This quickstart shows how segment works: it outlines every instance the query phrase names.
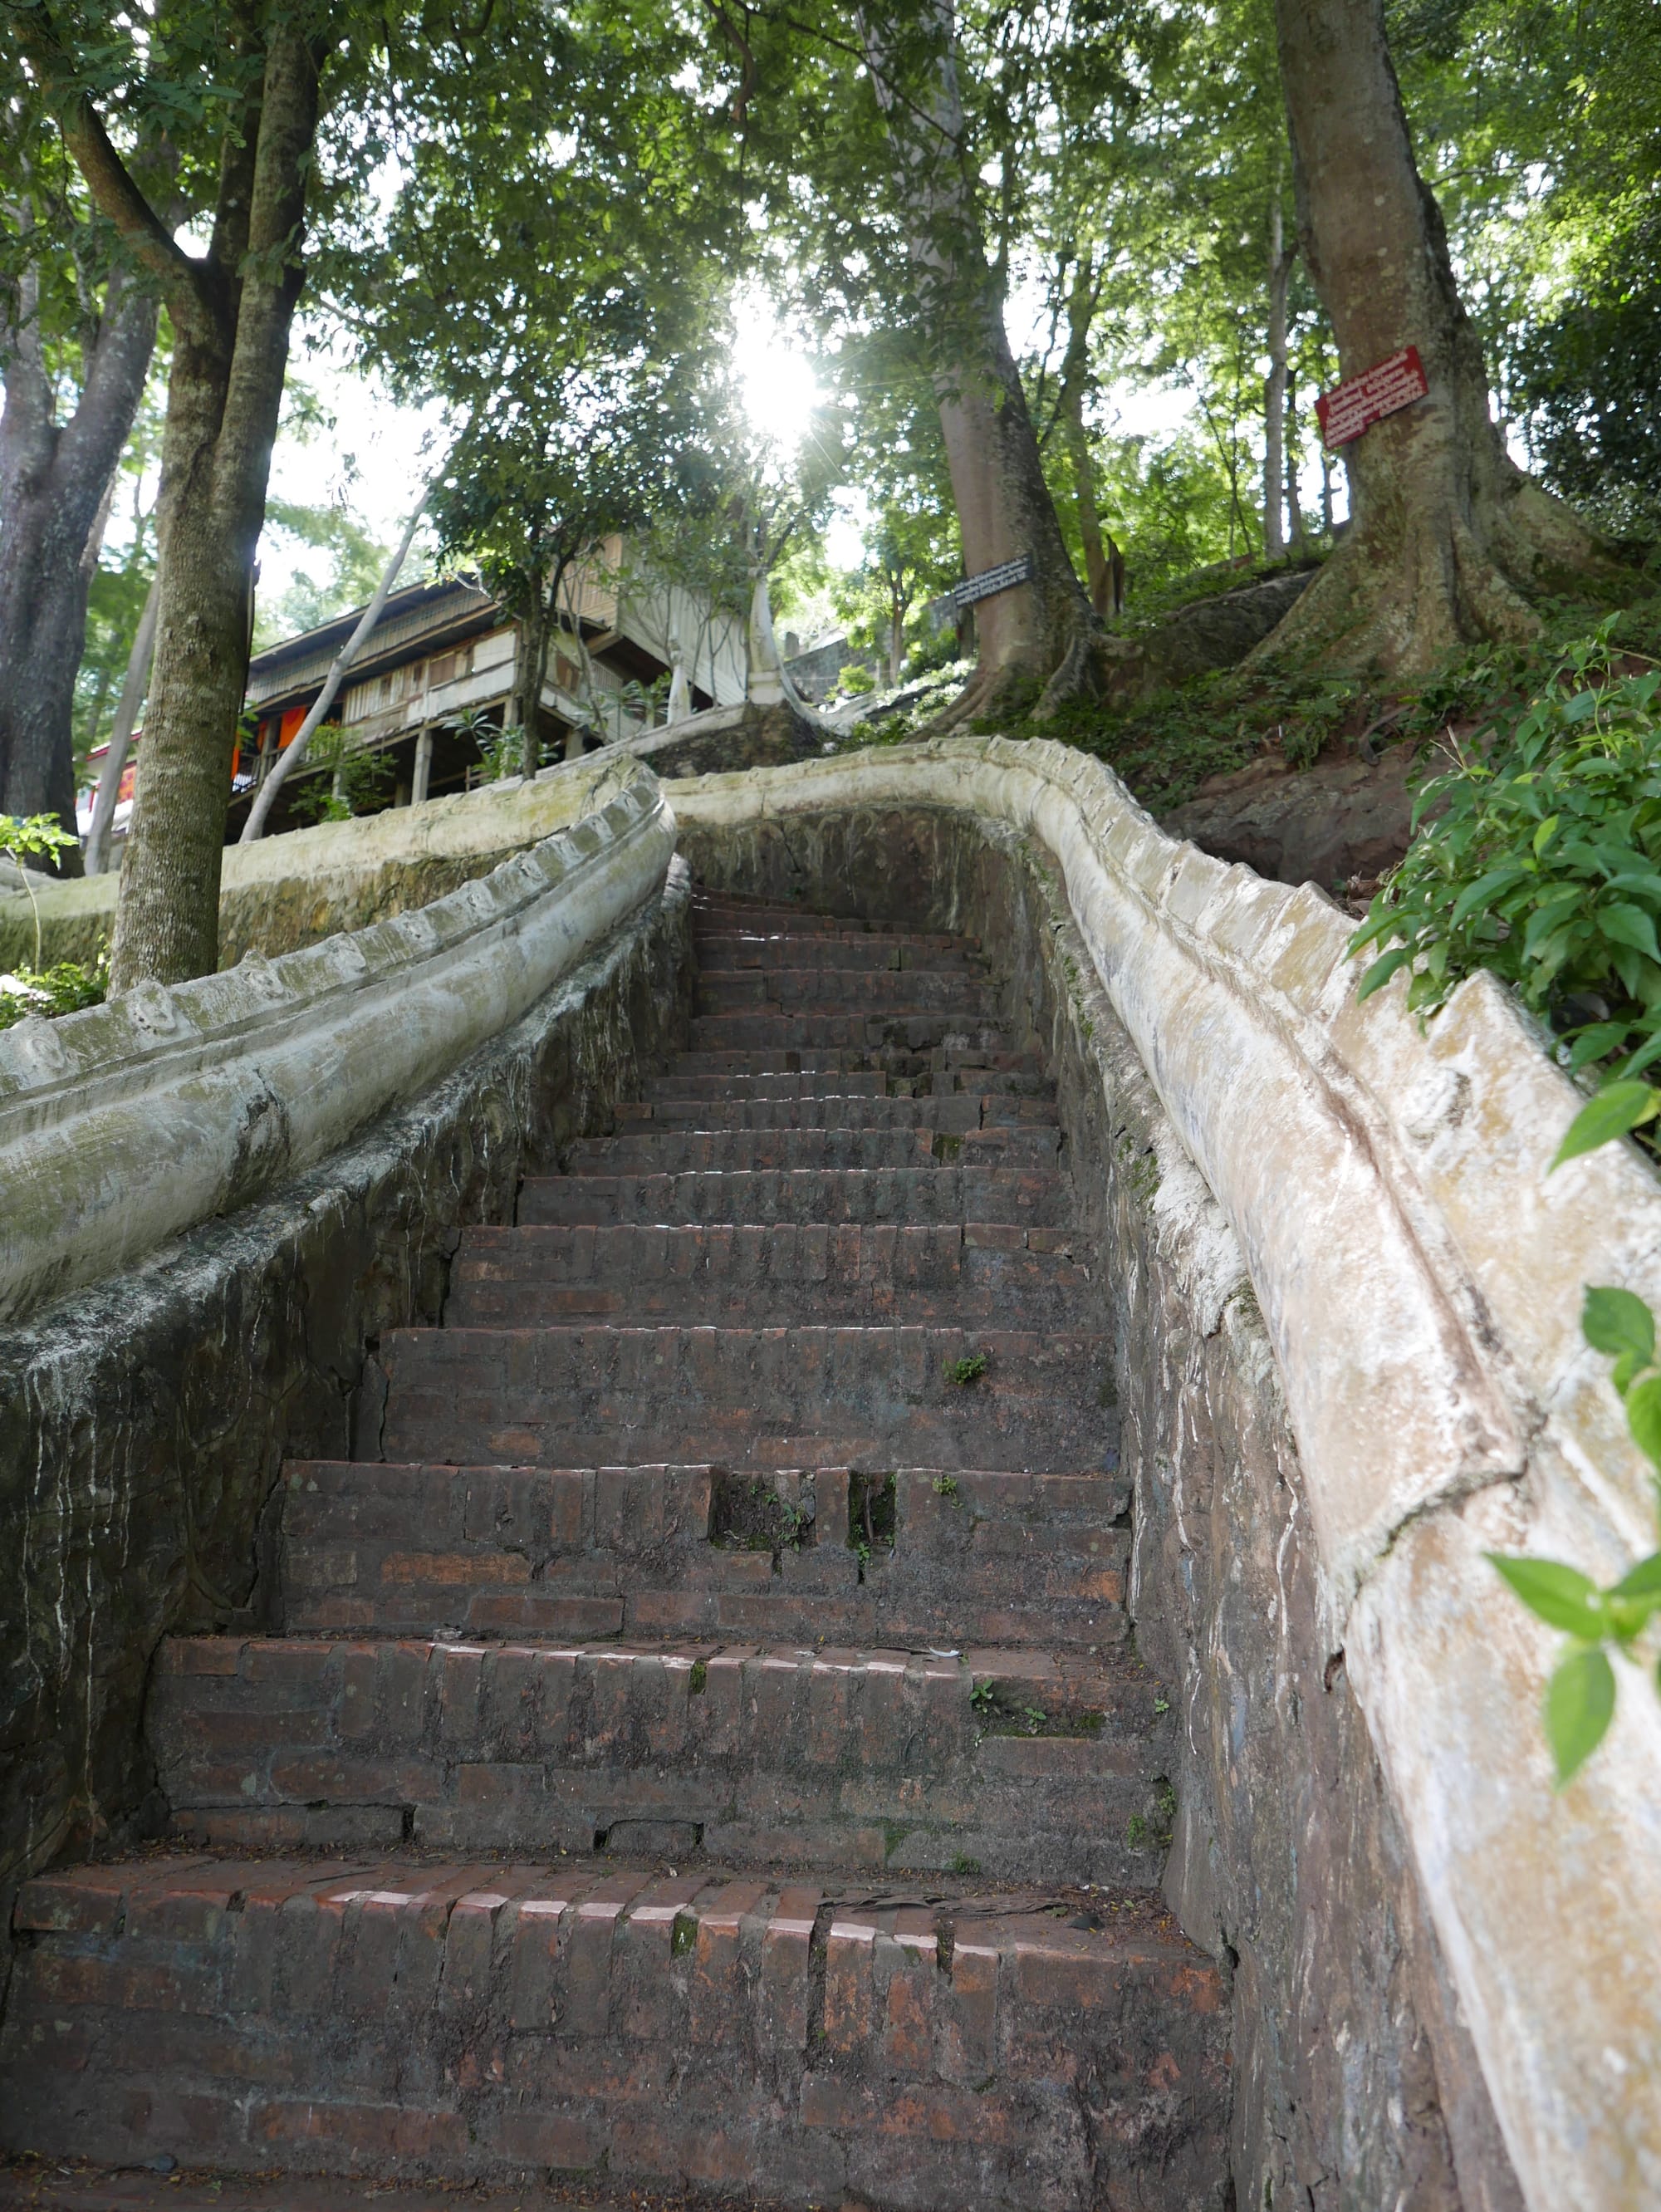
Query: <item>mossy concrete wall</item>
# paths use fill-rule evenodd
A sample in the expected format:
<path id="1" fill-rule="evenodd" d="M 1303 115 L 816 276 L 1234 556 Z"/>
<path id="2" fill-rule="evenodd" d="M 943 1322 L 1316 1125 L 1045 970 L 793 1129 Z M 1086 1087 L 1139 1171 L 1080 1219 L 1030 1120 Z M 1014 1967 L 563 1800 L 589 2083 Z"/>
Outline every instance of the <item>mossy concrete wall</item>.
<path id="1" fill-rule="evenodd" d="M 270 958 L 425 905 L 578 817 L 627 767 L 611 756 L 596 755 L 546 772 L 528 787 L 516 781 L 341 823 L 325 823 L 226 849 L 221 901 L 221 968 L 231 967 L 251 951 Z M 113 871 L 100 877 L 38 883 L 43 965 L 67 958 L 91 965 L 109 945 L 119 877 Z M 35 922 L 27 892 L 0 885 L 0 973 L 33 963 Z"/>
<path id="2" fill-rule="evenodd" d="M 259 1621 L 270 1588 L 267 1516 L 284 1456 L 348 1456 L 357 1423 L 379 1419 L 375 1346 L 386 1329 L 439 1321 L 450 1257 L 463 1224 L 510 1220 L 520 1177 L 552 1170 L 571 1140 L 609 1128 L 617 1106 L 683 1042 L 692 991 L 688 879 L 676 862 L 664 889 L 512 1027 L 427 1092 L 264 1202 L 195 1229 L 124 1274 L 64 1301 L 0 1340 L 0 1915 L 19 1880 L 64 1849 L 140 1836 L 158 1808 L 139 1727 L 152 1655 L 164 1635 Z"/>

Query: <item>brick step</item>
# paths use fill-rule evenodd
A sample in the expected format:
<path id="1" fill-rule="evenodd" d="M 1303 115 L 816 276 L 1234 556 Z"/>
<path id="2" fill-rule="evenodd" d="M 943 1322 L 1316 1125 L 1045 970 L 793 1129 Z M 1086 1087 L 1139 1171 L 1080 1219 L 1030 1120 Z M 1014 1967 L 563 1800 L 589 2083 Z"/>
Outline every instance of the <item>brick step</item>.
<path id="1" fill-rule="evenodd" d="M 33 2156 L 9 2163 L 0 2153 L 0 2212 L 365 2212 L 365 2193 L 373 2196 L 374 2212 L 457 2212 L 452 2188 L 441 2182 L 381 2179 L 367 2193 L 362 2179 L 266 2172 L 233 2178 L 221 2168 L 195 2167 L 172 2172 L 88 2164 L 44 2166 Z M 506 2185 L 474 2184 L 468 2190 L 465 2212 L 730 2212 L 730 2206 L 706 2191 L 631 2185 L 627 2176 L 609 2184 L 585 2179 L 579 2185 L 550 2174 L 548 2178 Z M 791 2212 L 779 2198 L 745 2196 L 744 2212 Z"/>
<path id="2" fill-rule="evenodd" d="M 979 952 L 981 941 L 974 936 L 919 930 L 909 923 L 814 913 L 800 908 L 733 899 L 693 902 L 693 927 L 700 948 L 706 939 L 735 936 L 894 941 L 949 950 Z"/>
<path id="3" fill-rule="evenodd" d="M 687 1127 L 710 1132 L 735 1129 L 775 1130 L 840 1128 L 937 1130 L 963 1134 L 980 1129 L 1058 1128 L 1059 1120 L 1051 1101 L 956 1092 L 940 1097 L 829 1090 L 818 1096 L 789 1097 L 672 1095 L 670 1078 L 654 1082 L 646 1100 L 624 1103 L 618 1110 L 621 1134 L 647 1127 Z"/>
<path id="4" fill-rule="evenodd" d="M 1075 1325 L 1089 1316 L 1090 1273 L 1075 1252 L 1073 1231 L 1004 1224 L 938 1223 L 926 1225 L 762 1226 L 738 1224 L 487 1228 L 464 1230 L 452 1267 L 445 1318 L 449 1326 L 546 1326 L 590 1316 L 633 1322 L 757 1323 L 948 1322 L 963 1327 L 991 1322 L 1022 1331 Z"/>
<path id="5" fill-rule="evenodd" d="M 579 1141 L 570 1149 L 567 1171 L 572 1175 L 677 1176 L 688 1173 L 914 1169 L 924 1171 L 932 1167 L 1053 1169 L 1060 1151 L 1060 1133 L 1057 1125 L 1033 1123 L 954 1132 L 931 1127 L 785 1127 L 773 1130 L 634 1129 L 612 1138 Z"/>
<path id="6" fill-rule="evenodd" d="M 1173 1811 L 1164 1773 L 1175 1755 L 1158 1686 L 1134 1663 L 1019 1649 L 953 1654 L 686 1642 L 656 1644 L 223 1637 L 167 1639 L 159 1653 L 149 1709 L 149 1738 L 179 1837 L 219 1848 L 384 1848 L 404 1839 L 449 1850 L 634 1850 L 690 1863 L 699 1852 L 755 1865 L 947 1872 L 967 1861 L 994 1878 L 1106 1883 L 1156 1879 Z"/>
<path id="7" fill-rule="evenodd" d="M 594 1327 L 522 1330 L 452 1328 L 388 1333 L 379 1354 L 389 1383 L 379 1455 L 390 1461 L 554 1466 L 715 1462 L 736 1468 L 841 1466 L 883 1473 L 900 1465 L 1049 1473 L 1094 1472 L 1112 1464 L 1118 1440 L 1105 1336 L 920 1327 L 724 1328 Z"/>
<path id="8" fill-rule="evenodd" d="M 618 1174 L 585 1173 L 525 1179 L 518 1194 L 520 1225 L 620 1225 L 627 1224 L 840 1224 L 987 1222 L 1064 1228 L 1070 1211 L 1068 1188 L 1053 1168 L 924 1165 L 918 1167 L 835 1167 Z"/>
<path id="9" fill-rule="evenodd" d="M 1061 1899 L 949 1882 L 883 1895 L 729 1875 L 555 1864 L 201 1860 L 168 1856 L 81 1869 L 26 1883 L 15 1911 L 21 1939 L 4 2033 L 3 2144 L 44 2159 L 342 2175 L 365 2182 L 503 2182 L 583 2171 L 586 2206 L 621 2204 L 624 2185 L 707 2185 L 805 2206 L 836 2207 L 846 2194 L 916 2212 L 1087 2212 L 1111 2203 L 1167 2212 L 1212 2202 L 1227 2169 L 1228 2059 L 1222 1976 L 1144 1892 Z M 312 2203 L 289 2185 L 268 2199 L 233 2187 L 221 2200 L 288 2212 Z"/>
<path id="10" fill-rule="evenodd" d="M 772 971 L 783 968 L 873 971 L 893 970 L 980 975 L 986 966 L 980 955 L 958 941 L 923 936 L 797 936 L 738 932 L 714 936 L 700 928 L 697 945 L 699 969 L 706 976 L 725 975 L 736 971 Z"/>
<path id="11" fill-rule="evenodd" d="M 873 1095 L 1011 1097 L 1052 1102 L 1055 1088 L 1026 1054 L 1007 1054 L 992 1059 L 947 1049 L 926 1054 L 875 1054 L 849 1051 L 700 1052 L 677 1054 L 670 1073 L 647 1085 L 648 1098 L 656 1095 L 661 1085 L 664 1095 L 744 1098 L 854 1095 L 868 1085 Z"/>
<path id="12" fill-rule="evenodd" d="M 287 1468 L 281 1537 L 282 1624 L 288 1632 L 592 1638 L 687 1634 L 870 1644 L 1026 1642 L 1099 1650 L 1123 1639 L 1129 1489 L 1118 1475 L 1037 1475 L 908 1468 L 872 1486 L 829 1468 L 737 1476 L 706 1466 L 580 1468 L 473 1468 L 301 1462 Z"/>
<path id="13" fill-rule="evenodd" d="M 694 1014 L 688 1026 L 689 1052 L 737 1050 L 767 1052 L 851 1048 L 864 1051 L 891 1048 L 914 1053 L 955 1046 L 961 1054 L 971 1049 L 992 1063 L 1015 1052 L 1015 1040 L 986 1016 L 951 1012 L 864 1009 L 857 1008 L 817 1012 L 754 1011 L 741 1013 Z"/>
<path id="14" fill-rule="evenodd" d="M 701 972 L 696 1002 L 700 1014 L 712 1016 L 757 1012 L 787 1013 L 793 1017 L 834 1015 L 851 1009 L 884 1015 L 943 1012 L 960 1026 L 997 1021 L 1000 994 L 993 984 L 969 974 L 911 969 L 894 971 L 784 968 L 749 972 Z"/>

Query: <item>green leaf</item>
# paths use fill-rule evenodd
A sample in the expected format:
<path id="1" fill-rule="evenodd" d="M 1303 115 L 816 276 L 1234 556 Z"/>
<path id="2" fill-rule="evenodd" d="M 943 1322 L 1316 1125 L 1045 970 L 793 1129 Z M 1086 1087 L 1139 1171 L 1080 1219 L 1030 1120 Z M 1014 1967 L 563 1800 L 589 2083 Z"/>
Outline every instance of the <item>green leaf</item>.
<path id="1" fill-rule="evenodd" d="M 1644 1083 L 1628 1081 L 1608 1084 L 1581 1109 L 1569 1127 L 1551 1164 L 1550 1173 L 1564 1163 L 1621 1137 L 1651 1119 L 1661 1107 L 1661 1093 Z"/>
<path id="2" fill-rule="evenodd" d="M 1576 1036 L 1571 1048 L 1569 1063 L 1571 1069 L 1576 1071 L 1591 1062 L 1601 1059 L 1621 1046 L 1629 1034 L 1630 1024 L 1621 1022 L 1606 1022 L 1589 1026 Z"/>
<path id="3" fill-rule="evenodd" d="M 1614 1672 L 1607 1655 L 1598 1647 L 1573 1652 L 1557 1667 L 1548 1683 L 1545 1703 L 1545 1729 L 1556 1766 L 1558 1788 L 1565 1786 L 1602 1741 L 1613 1715 L 1616 1693 Z"/>
<path id="4" fill-rule="evenodd" d="M 1641 1366 L 1654 1362 L 1656 1334 L 1654 1317 L 1645 1302 L 1631 1291 L 1616 1287 L 1587 1286 L 1581 1316 L 1584 1338 L 1592 1348 L 1614 1358 L 1625 1354 L 1635 1355 Z"/>
<path id="5" fill-rule="evenodd" d="M 1661 1603 L 1661 1551 L 1658 1551 L 1639 1563 L 1605 1595 L 1613 1599 L 1645 1599 Z"/>
<path id="6" fill-rule="evenodd" d="M 1601 1593 L 1588 1577 L 1563 1563 L 1491 1553 L 1485 1555 L 1525 1605 L 1549 1625 L 1590 1643 L 1597 1641 L 1606 1631 Z"/>
<path id="7" fill-rule="evenodd" d="M 1543 939 L 1565 921 L 1587 895 L 1580 886 L 1571 886 L 1549 894 L 1536 906 L 1525 931 L 1524 950 L 1526 956 L 1532 956 Z"/>
<path id="8" fill-rule="evenodd" d="M 1658 944 L 1654 919 L 1643 908 L 1629 902 L 1620 902 L 1597 909 L 1597 921 L 1604 936 L 1617 944 L 1629 946 L 1652 959 L 1661 960 L 1661 944 Z"/>
<path id="9" fill-rule="evenodd" d="M 1629 1429 L 1635 1443 L 1653 1464 L 1661 1469 L 1661 1376 L 1652 1376 L 1634 1384 L 1627 1392 L 1625 1400 Z"/>
<path id="10" fill-rule="evenodd" d="M 1473 910 L 1487 902 L 1493 895 L 1525 879 L 1531 872 L 1521 863 L 1510 863 L 1488 872 L 1467 888 L 1456 902 L 1448 922 L 1449 928 L 1458 928 Z"/>
<path id="11" fill-rule="evenodd" d="M 1537 859 L 1540 857 L 1559 825 L 1561 815 L 1553 814 L 1542 822 L 1536 832 L 1532 842 L 1532 849 Z"/>
<path id="12" fill-rule="evenodd" d="M 1632 1054 L 1619 1072 L 1622 1079 L 1632 1078 L 1661 1057 L 1661 1030 L 1658 1030 L 1642 1048 Z"/>
<path id="13" fill-rule="evenodd" d="M 1364 1000 L 1385 984 L 1398 969 L 1413 959 L 1415 949 L 1410 945 L 1397 946 L 1372 963 L 1366 971 L 1357 989 L 1357 1002 Z"/>

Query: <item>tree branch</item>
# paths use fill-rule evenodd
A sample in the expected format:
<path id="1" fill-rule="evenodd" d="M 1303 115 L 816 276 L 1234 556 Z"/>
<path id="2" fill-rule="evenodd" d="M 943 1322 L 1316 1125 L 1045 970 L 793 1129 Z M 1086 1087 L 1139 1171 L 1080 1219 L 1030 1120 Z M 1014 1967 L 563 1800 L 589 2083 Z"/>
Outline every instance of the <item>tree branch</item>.
<path id="1" fill-rule="evenodd" d="M 55 108 L 64 141 L 86 180 L 95 205 L 117 230 L 136 260 L 157 280 L 172 313 L 182 319 L 212 310 L 201 268 L 177 246 L 117 151 L 89 96 L 75 83 L 68 59 L 43 8 L 22 14 L 19 32 L 21 48 Z"/>

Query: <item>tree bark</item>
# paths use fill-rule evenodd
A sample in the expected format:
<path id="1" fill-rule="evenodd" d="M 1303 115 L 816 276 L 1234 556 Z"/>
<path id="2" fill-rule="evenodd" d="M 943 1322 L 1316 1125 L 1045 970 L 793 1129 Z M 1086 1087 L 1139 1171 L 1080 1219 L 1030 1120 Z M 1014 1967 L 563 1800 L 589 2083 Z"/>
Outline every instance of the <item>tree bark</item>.
<path id="1" fill-rule="evenodd" d="M 1293 149 L 1300 245 L 1337 341 L 1340 377 L 1350 378 L 1415 343 L 1428 373 L 1428 398 L 1373 426 L 1346 450 L 1353 523 L 1338 550 L 1259 654 L 1271 658 L 1290 647 L 1352 667 L 1372 663 L 1401 674 L 1425 673 L 1455 649 L 1478 639 L 1527 637 L 1538 628 L 1531 598 L 1548 592 L 1618 588 L 1622 575 L 1607 549 L 1571 510 L 1546 494 L 1510 460 L 1491 416 L 1481 344 L 1458 297 L 1440 208 L 1417 172 L 1379 0 L 1274 0 L 1280 64 Z"/>
<path id="2" fill-rule="evenodd" d="M 1102 527 L 1097 496 L 1095 469 L 1085 418 L 1084 402 L 1089 379 L 1088 341 L 1098 295 L 1093 251 L 1088 247 L 1078 258 L 1068 297 L 1069 340 L 1058 388 L 1057 411 L 1066 444 L 1073 478 L 1090 603 L 1097 617 L 1105 621 L 1122 612 L 1124 599 L 1124 562 L 1118 547 Z"/>
<path id="3" fill-rule="evenodd" d="M 217 198 L 209 247 L 199 258 L 180 249 L 118 155 L 43 11 L 30 11 L 21 34 L 28 57 L 57 106 L 64 138 L 99 207 L 162 290 L 174 331 L 157 514 L 161 586 L 157 646 L 132 822 L 124 848 L 110 981 L 115 993 L 148 979 L 176 983 L 217 967 L 219 890 L 232 756 L 245 690 L 250 641 L 253 564 L 286 368 L 290 324 L 304 278 L 300 249 L 306 184 L 318 116 L 318 62 L 295 12 L 239 1 L 227 8 L 227 40 L 250 65 L 250 88 L 223 128 Z"/>
<path id="4" fill-rule="evenodd" d="M 1264 388 L 1265 450 L 1264 478 L 1264 542 L 1266 555 L 1272 559 L 1281 558 L 1287 550 L 1282 511 L 1282 484 L 1285 475 L 1285 422 L 1288 380 L 1287 310 L 1292 256 L 1285 250 L 1280 176 L 1277 170 L 1271 193 L 1269 227 L 1269 306 L 1267 337 L 1270 368 Z"/>
<path id="5" fill-rule="evenodd" d="M 931 370 L 967 574 L 973 576 L 1026 555 L 1033 560 L 1034 580 L 976 601 L 977 673 L 939 726 L 981 714 L 1016 687 L 1042 685 L 1036 712 L 1046 714 L 1067 697 L 1100 690 L 1106 675 L 1106 637 L 1073 570 L 1043 472 L 1040 450 L 1003 323 L 1003 282 L 987 262 L 957 76 L 952 0 L 930 0 L 937 46 L 922 115 L 894 95 L 892 41 L 870 12 L 859 18 L 868 59 L 897 156 L 897 182 L 915 222 L 909 252 L 932 356 Z"/>
<path id="6" fill-rule="evenodd" d="M 1295 392 L 1294 381 L 1288 374 L 1285 403 L 1286 447 L 1285 461 L 1285 485 L 1288 547 L 1294 550 L 1300 547 L 1305 535 L 1299 484 L 1299 445 L 1296 424 Z"/>
<path id="7" fill-rule="evenodd" d="M 74 690 L 85 644 L 88 592 L 114 477 L 142 394 L 157 333 L 158 304 L 153 292 L 118 268 L 108 279 L 102 313 L 83 337 L 80 397 L 72 416 L 60 424 L 38 323 L 39 283 L 33 270 L 25 272 L 9 313 L 0 293 L 0 350 L 7 359 L 0 426 L 0 811 L 17 817 L 49 812 L 67 831 L 75 832 Z M 59 855 L 64 875 L 82 872 L 78 844 Z"/>
<path id="8" fill-rule="evenodd" d="M 119 787 L 130 744 L 149 684 L 153 659 L 159 600 L 159 577 L 152 580 L 130 653 L 93 805 L 84 855 L 86 874 L 104 872 L 110 833 L 118 800 Z"/>

